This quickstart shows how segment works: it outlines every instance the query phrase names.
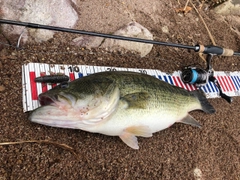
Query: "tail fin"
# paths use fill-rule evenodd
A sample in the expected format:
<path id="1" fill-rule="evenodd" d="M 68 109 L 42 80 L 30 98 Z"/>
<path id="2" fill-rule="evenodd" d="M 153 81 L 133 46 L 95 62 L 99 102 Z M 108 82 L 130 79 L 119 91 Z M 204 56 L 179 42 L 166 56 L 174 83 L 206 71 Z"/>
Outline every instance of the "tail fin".
<path id="1" fill-rule="evenodd" d="M 196 91 L 191 91 L 191 94 L 195 96 L 199 101 L 201 105 L 203 111 L 210 114 L 214 113 L 215 111 L 214 107 L 209 103 L 204 93 L 202 92 L 204 91 L 198 90 L 194 90 Z"/>

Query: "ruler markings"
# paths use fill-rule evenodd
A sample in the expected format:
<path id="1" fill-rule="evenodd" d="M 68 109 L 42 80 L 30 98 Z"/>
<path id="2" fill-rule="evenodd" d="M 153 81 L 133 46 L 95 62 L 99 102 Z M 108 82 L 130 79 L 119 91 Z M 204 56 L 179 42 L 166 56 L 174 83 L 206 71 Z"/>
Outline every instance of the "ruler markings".
<path id="1" fill-rule="evenodd" d="M 236 81 L 235 76 L 231 76 L 231 78 L 236 90 L 239 90 L 238 85 Z"/>
<path id="2" fill-rule="evenodd" d="M 217 76 L 217 81 L 218 79 L 219 84 L 221 87 L 223 92 L 227 91 L 225 90 L 225 86 L 222 81 L 221 76 Z"/>
<path id="3" fill-rule="evenodd" d="M 30 64 L 29 68 L 29 72 L 27 73 L 29 73 L 30 87 L 30 91 L 32 99 L 30 99 L 30 101 L 32 100 L 31 104 L 34 109 L 38 107 L 38 97 L 37 88 L 35 80 L 36 76 L 35 73 L 34 64 Z"/>
<path id="4" fill-rule="evenodd" d="M 41 76 L 39 65 L 40 64 L 34 64 L 34 67 L 35 77 L 37 77 Z M 36 84 L 37 94 L 38 97 L 38 94 L 42 93 L 42 84 L 40 83 L 34 83 Z M 35 82 L 35 80 L 33 81 Z M 35 100 L 37 100 L 36 98 Z"/>
<path id="5" fill-rule="evenodd" d="M 27 109 L 27 101 L 26 97 L 27 99 L 26 88 L 26 82 L 25 78 L 26 80 L 25 73 L 25 65 L 26 67 L 25 63 L 22 67 L 22 86 L 23 90 L 22 93 L 23 99 L 22 104 L 23 102 L 23 108 L 26 109 Z"/>
<path id="6" fill-rule="evenodd" d="M 228 81 L 232 89 L 232 91 L 235 91 L 236 89 L 231 79 L 231 76 L 227 76 Z"/>
<path id="7" fill-rule="evenodd" d="M 25 76 L 25 84 L 26 82 L 25 86 L 25 90 L 27 95 L 26 99 L 27 105 L 27 109 L 33 109 L 32 107 L 32 103 L 31 99 L 32 101 L 31 91 L 30 84 L 29 69 L 29 64 L 24 66 L 25 74 L 24 72 Z"/>
<path id="8" fill-rule="evenodd" d="M 238 86 L 240 89 L 240 77 L 238 76 L 236 76 L 237 84 L 238 82 Z"/>
<path id="9" fill-rule="evenodd" d="M 224 76 L 221 76 L 222 81 L 225 87 L 225 91 L 229 91 L 229 87 L 228 87 Z"/>
<path id="10" fill-rule="evenodd" d="M 180 87 L 184 88 L 182 87 L 184 87 L 182 82 L 180 78 L 180 77 L 177 76 L 176 79 L 178 80 L 179 86 Z"/>
<path id="11" fill-rule="evenodd" d="M 231 85 L 228 80 L 228 77 L 226 76 L 224 76 L 224 78 L 228 88 L 228 91 L 231 91 L 229 92 L 233 91 Z"/>
<path id="12" fill-rule="evenodd" d="M 240 84 L 238 83 L 237 76 L 233 76 L 231 77 L 234 83 L 237 90 L 239 90 L 240 88 Z"/>
<path id="13" fill-rule="evenodd" d="M 82 78 L 83 76 L 83 66 L 79 66 L 80 72 L 78 74 L 78 78 Z M 76 76 L 76 78 L 77 78 L 77 77 Z"/>
<path id="14" fill-rule="evenodd" d="M 39 64 L 40 74 L 40 76 L 45 76 L 46 74 L 46 72 L 44 64 Z M 41 84 L 42 88 L 42 92 L 46 92 L 48 90 L 47 83 L 42 82 Z"/>
<path id="15" fill-rule="evenodd" d="M 176 71 L 172 74 L 167 74 L 167 73 L 152 69 L 125 68 L 118 67 L 100 66 L 78 65 L 53 65 L 38 63 L 30 63 L 22 66 L 23 74 L 22 72 L 23 92 L 23 107 L 25 112 L 32 110 L 40 106 L 37 100 L 39 94 L 48 90 L 52 88 L 52 85 L 48 83 L 37 83 L 34 81 L 35 77 L 46 75 L 61 73 L 69 76 L 71 80 L 83 77 L 87 75 L 92 74 L 98 72 L 114 70 L 119 71 L 129 71 L 141 73 L 145 73 L 149 75 L 153 76 L 170 84 L 184 88 L 190 91 L 196 89 L 195 85 L 183 83 L 180 77 L 180 71 Z M 235 72 L 229 75 L 223 72 L 215 72 L 216 77 L 219 83 L 223 90 L 227 95 L 238 96 L 240 95 L 240 79 L 239 72 Z M 218 92 L 219 92 L 214 83 L 208 82 L 206 85 L 200 88 L 205 92 L 208 98 L 219 97 Z"/>
<path id="16" fill-rule="evenodd" d="M 205 86 L 207 90 L 207 92 L 211 92 L 210 86 L 209 83 L 209 81 Z"/>

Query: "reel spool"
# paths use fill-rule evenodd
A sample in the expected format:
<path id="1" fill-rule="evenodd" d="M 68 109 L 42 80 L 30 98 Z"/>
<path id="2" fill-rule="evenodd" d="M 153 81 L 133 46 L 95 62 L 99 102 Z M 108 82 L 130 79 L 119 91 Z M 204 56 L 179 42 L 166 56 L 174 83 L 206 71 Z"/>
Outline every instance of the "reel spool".
<path id="1" fill-rule="evenodd" d="M 205 70 L 200 68 L 192 67 L 185 67 L 182 71 L 181 77 L 183 82 L 186 83 L 194 84 L 199 87 L 199 86 L 203 86 L 208 83 L 209 78 L 209 74 L 208 71 Z"/>
<path id="2" fill-rule="evenodd" d="M 205 69 L 193 67 L 189 66 L 182 69 L 181 78 L 184 83 L 187 83 L 195 85 L 198 88 L 205 85 L 210 81 L 213 82 L 218 89 L 219 91 L 219 95 L 228 102 L 231 103 L 233 98 L 228 96 L 222 92 L 222 89 L 218 81 L 214 76 L 214 72 L 211 66 L 211 60 L 213 56 L 212 54 L 208 54 L 207 57 L 207 68 Z"/>

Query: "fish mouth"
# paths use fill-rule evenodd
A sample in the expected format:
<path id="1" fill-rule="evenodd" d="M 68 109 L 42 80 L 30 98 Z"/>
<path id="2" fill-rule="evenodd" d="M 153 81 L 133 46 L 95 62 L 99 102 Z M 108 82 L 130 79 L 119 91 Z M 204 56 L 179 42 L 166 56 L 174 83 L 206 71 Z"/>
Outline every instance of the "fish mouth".
<path id="1" fill-rule="evenodd" d="M 39 95 L 39 98 L 38 99 L 41 106 L 51 105 L 52 104 L 56 101 L 56 97 L 52 97 L 47 95 Z"/>
<path id="2" fill-rule="evenodd" d="M 44 125 L 53 127 L 66 128 L 71 128 L 76 129 L 78 124 L 78 120 L 77 122 L 76 119 L 71 120 L 67 119 L 68 115 L 68 111 L 64 111 L 55 106 L 51 105 L 44 105 L 46 106 L 42 106 L 31 112 L 30 113 L 28 117 L 28 118 L 31 122 L 38 123 Z"/>

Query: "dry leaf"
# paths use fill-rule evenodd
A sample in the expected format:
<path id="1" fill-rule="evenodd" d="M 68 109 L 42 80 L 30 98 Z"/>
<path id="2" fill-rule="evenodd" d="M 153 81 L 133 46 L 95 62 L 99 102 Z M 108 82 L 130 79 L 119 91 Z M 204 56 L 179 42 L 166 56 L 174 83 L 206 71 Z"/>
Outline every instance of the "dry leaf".
<path id="1" fill-rule="evenodd" d="M 192 7 L 186 6 L 186 8 L 179 8 L 174 10 L 178 13 L 180 13 L 181 12 L 185 14 L 192 10 Z"/>

